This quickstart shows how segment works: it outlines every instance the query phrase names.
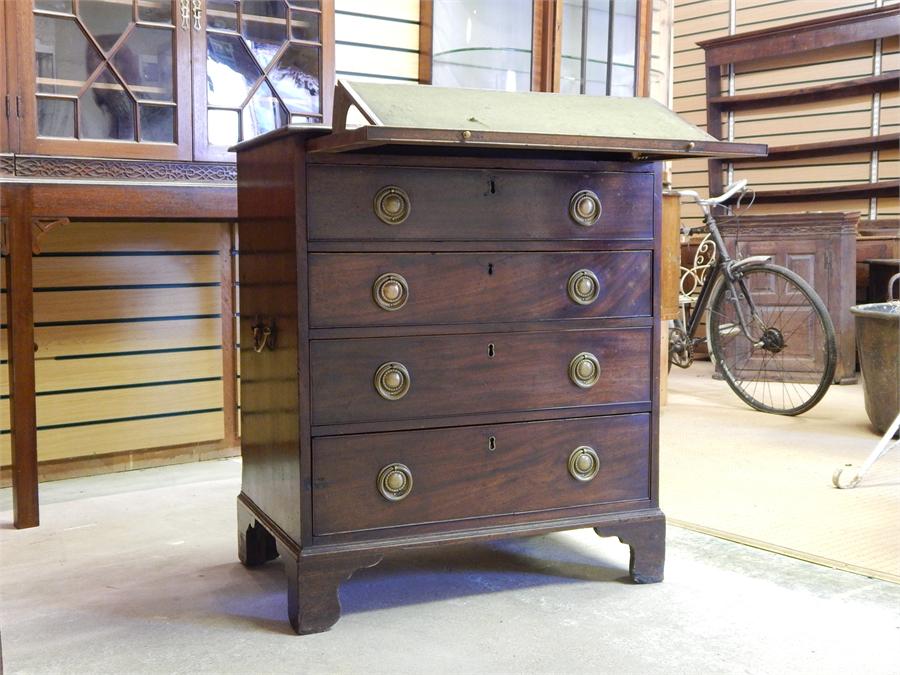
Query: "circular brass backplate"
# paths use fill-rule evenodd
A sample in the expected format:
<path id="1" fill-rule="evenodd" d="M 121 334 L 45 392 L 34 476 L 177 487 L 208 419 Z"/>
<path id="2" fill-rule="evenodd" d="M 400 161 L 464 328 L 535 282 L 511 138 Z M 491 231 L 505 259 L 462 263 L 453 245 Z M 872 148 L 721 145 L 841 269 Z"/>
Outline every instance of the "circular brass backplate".
<path id="1" fill-rule="evenodd" d="M 588 227 L 596 223 L 600 216 L 602 211 L 602 206 L 599 198 L 596 193 L 591 190 L 582 190 L 575 193 L 572 197 L 569 204 L 569 214 L 573 221 L 580 225 Z"/>
<path id="2" fill-rule="evenodd" d="M 570 277 L 567 284 L 568 295 L 573 302 L 582 305 L 588 305 L 594 302 L 599 296 L 599 282 L 597 276 L 591 271 L 587 269 L 580 269 L 573 273 Z"/>
<path id="3" fill-rule="evenodd" d="M 395 362 L 388 362 L 381 365 L 377 370 L 374 377 L 374 385 L 378 394 L 387 400 L 398 400 L 404 397 L 410 389 L 410 375 L 407 369 L 403 364 Z"/>
<path id="4" fill-rule="evenodd" d="M 409 289 L 406 279 L 401 275 L 394 273 L 387 273 L 379 276 L 373 284 L 373 299 L 378 306 L 388 311 L 395 311 L 400 309 L 407 303 L 409 296 Z"/>
<path id="5" fill-rule="evenodd" d="M 407 497 L 411 491 L 413 484 L 412 474 L 410 470 L 406 465 L 399 463 L 394 463 L 383 467 L 379 473 L 376 484 L 379 492 L 386 499 L 390 501 L 399 501 Z"/>
<path id="6" fill-rule="evenodd" d="M 582 352 L 575 356 L 570 362 L 568 370 L 569 376 L 573 383 L 582 388 L 589 388 L 595 385 L 599 379 L 601 369 L 598 359 L 592 354 L 588 352 Z"/>
<path id="7" fill-rule="evenodd" d="M 582 481 L 590 481 L 598 474 L 600 467 L 600 460 L 595 450 L 588 446 L 579 446 L 570 455 L 568 461 L 568 468 L 570 475 L 577 480 Z"/>
<path id="8" fill-rule="evenodd" d="M 376 193 L 373 206 L 376 216 L 386 224 L 393 225 L 402 223 L 409 215 L 411 209 L 409 196 L 404 190 L 396 186 L 385 186 Z"/>

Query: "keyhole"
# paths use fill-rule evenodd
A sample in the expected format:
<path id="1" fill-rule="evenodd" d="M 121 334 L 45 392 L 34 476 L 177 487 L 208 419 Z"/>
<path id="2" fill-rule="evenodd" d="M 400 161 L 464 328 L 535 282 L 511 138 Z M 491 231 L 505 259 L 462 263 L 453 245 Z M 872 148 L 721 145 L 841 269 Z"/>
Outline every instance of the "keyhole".
<path id="1" fill-rule="evenodd" d="M 489 264 L 488 267 L 488 274 L 491 275 L 493 274 L 493 264 Z"/>
<path id="2" fill-rule="evenodd" d="M 489 439 L 488 445 L 489 451 L 494 451 L 496 448 L 496 439 L 494 436 L 490 436 Z"/>
<path id="3" fill-rule="evenodd" d="M 491 359 L 495 356 L 495 347 L 493 343 L 490 343 L 488 347 L 488 354 Z"/>
<path id="4" fill-rule="evenodd" d="M 496 194 L 496 189 L 495 182 L 492 178 L 489 182 L 490 188 L 490 193 L 492 194 Z"/>

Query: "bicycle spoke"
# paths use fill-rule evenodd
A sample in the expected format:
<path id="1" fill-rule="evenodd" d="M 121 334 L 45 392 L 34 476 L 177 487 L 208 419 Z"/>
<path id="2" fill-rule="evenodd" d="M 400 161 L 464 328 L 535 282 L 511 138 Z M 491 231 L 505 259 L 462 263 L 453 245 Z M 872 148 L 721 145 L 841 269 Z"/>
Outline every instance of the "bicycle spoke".
<path id="1" fill-rule="evenodd" d="M 802 412 L 816 403 L 829 385 L 835 357 L 833 334 L 819 299 L 792 273 L 769 263 L 744 269 L 743 286 L 749 292 L 732 294 L 724 285 L 712 299 L 708 317 L 710 324 L 710 350 L 721 363 L 721 370 L 726 381 L 745 402 L 763 411 L 790 414 Z M 749 340 L 740 324 L 742 314 L 748 320 L 753 338 Z M 775 289 L 771 296 L 765 289 Z"/>

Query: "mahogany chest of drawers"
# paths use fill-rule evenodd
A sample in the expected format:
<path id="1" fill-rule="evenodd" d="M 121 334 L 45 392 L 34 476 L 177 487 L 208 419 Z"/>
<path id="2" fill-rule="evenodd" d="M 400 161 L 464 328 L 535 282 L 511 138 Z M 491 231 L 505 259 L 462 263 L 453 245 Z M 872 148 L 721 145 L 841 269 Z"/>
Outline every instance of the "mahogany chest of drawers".
<path id="1" fill-rule="evenodd" d="M 660 214 L 660 164 L 619 153 L 522 149 L 453 129 L 441 143 L 419 128 L 395 129 L 400 141 L 372 139 L 385 130 L 370 110 L 367 126 L 357 130 L 289 129 L 238 146 L 243 482 L 238 502 L 240 558 L 252 566 L 282 555 L 287 564 L 289 617 L 298 634 L 327 630 L 340 616 L 337 585 L 357 569 L 375 564 L 390 550 L 587 527 L 620 538 L 632 548 L 630 574 L 637 583 L 662 580 L 665 519 L 658 507 L 657 480 L 659 302 L 657 268 Z M 342 118 L 353 89 L 339 84 L 334 115 Z"/>

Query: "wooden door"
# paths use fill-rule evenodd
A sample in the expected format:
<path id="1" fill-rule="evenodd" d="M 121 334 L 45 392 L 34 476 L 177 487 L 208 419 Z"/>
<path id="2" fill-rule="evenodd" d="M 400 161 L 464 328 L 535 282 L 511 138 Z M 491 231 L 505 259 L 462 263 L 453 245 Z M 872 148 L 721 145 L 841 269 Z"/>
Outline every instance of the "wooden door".
<path id="1" fill-rule="evenodd" d="M 0 34 L 3 38 L 3 45 L 0 49 L 0 56 L 3 60 L 0 64 L 0 104 L 3 108 L 3 118 L 0 122 L 0 154 L 16 150 L 18 122 L 17 114 L 16 95 L 13 89 L 13 84 L 16 80 L 16 44 L 15 25 L 13 12 L 9 11 L 8 3 L 0 1 Z"/>
<path id="2" fill-rule="evenodd" d="M 190 46 L 193 18 L 188 0 L 26 0 L 18 3 L 17 32 L 19 43 L 20 148 L 22 152 L 67 156 L 96 156 L 151 159 L 189 159 L 191 154 L 191 97 Z"/>
<path id="3" fill-rule="evenodd" d="M 205 0 L 204 31 L 196 35 L 193 44 L 195 160 L 234 160 L 234 154 L 227 151 L 229 146 L 288 124 L 322 123 L 330 113 L 334 77 L 333 0 Z"/>
<path id="4" fill-rule="evenodd" d="M 799 382 L 809 381 L 809 373 L 820 373 L 824 367 L 824 354 L 821 342 L 822 334 L 816 323 L 816 316 L 807 303 L 806 298 L 787 285 L 783 279 L 770 276 L 754 276 L 749 283 L 754 301 L 764 317 L 778 316 L 785 337 L 790 343 L 790 358 L 781 362 L 786 375 L 793 377 Z M 744 258 L 752 256 L 767 255 L 772 257 L 772 262 L 792 270 L 809 283 L 819 294 L 826 306 L 828 302 L 828 260 L 827 243 L 823 239 L 777 239 L 766 241 L 740 241 L 736 248 L 739 257 Z M 747 360 L 746 369 L 763 368 L 768 357 L 760 351 L 759 355 Z M 746 348 L 746 341 L 736 340 L 732 348 L 740 350 Z"/>

